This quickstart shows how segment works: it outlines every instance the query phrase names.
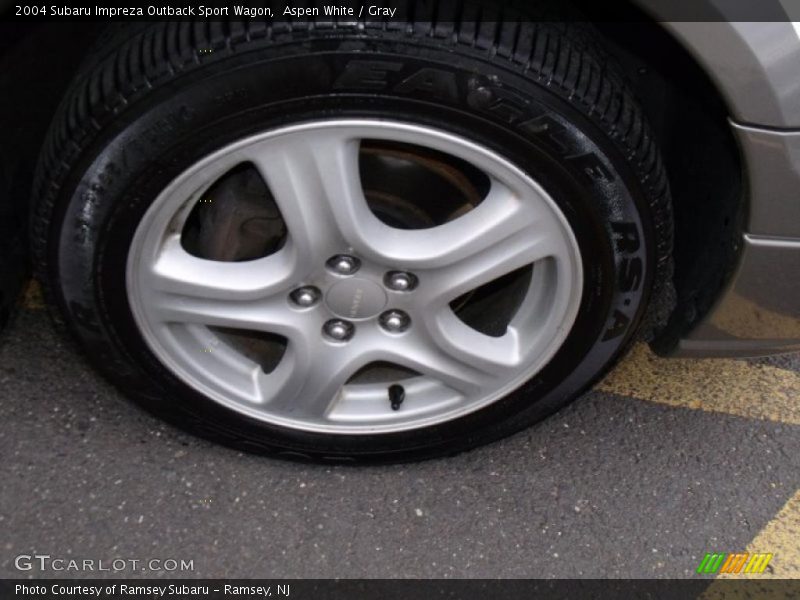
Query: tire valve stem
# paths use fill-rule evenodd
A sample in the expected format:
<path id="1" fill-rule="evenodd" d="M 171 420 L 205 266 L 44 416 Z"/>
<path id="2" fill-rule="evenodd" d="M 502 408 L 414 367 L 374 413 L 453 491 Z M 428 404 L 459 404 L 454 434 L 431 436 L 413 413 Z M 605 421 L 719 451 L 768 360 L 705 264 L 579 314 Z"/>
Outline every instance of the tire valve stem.
<path id="1" fill-rule="evenodd" d="M 388 388 L 388 392 L 392 410 L 398 411 L 405 397 L 405 391 L 402 385 L 397 384 L 393 384 Z"/>

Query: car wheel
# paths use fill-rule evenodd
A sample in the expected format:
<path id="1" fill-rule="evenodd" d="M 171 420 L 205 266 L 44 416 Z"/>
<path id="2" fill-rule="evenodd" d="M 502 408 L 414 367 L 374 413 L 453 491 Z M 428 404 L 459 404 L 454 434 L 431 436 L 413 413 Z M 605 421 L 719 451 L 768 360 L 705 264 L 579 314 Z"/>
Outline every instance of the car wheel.
<path id="1" fill-rule="evenodd" d="M 456 25 L 300 23 L 198 28 L 189 23 L 152 24 L 113 35 L 76 81 L 55 123 L 38 171 L 33 231 L 37 263 L 50 300 L 97 367 L 146 408 L 184 428 L 237 447 L 285 455 L 340 460 L 403 460 L 451 453 L 505 436 L 555 412 L 611 366 L 668 287 L 671 222 L 668 189 L 658 153 L 641 110 L 588 29 L 533 23 L 498 23 L 498 32 L 462 18 Z"/>

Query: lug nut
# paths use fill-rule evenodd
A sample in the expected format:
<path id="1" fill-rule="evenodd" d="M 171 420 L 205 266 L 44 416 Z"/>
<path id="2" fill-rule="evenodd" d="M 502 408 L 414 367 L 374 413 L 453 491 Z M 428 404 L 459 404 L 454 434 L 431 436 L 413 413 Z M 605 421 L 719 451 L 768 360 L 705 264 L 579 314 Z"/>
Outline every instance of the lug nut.
<path id="1" fill-rule="evenodd" d="M 323 327 L 323 331 L 330 339 L 337 341 L 347 341 L 353 336 L 355 329 L 353 324 L 344 320 L 334 319 L 326 322 Z"/>
<path id="2" fill-rule="evenodd" d="M 389 289 L 400 292 L 411 291 L 417 286 L 418 280 L 416 276 L 409 272 L 397 271 L 387 272 L 384 278 L 384 283 Z"/>
<path id="3" fill-rule="evenodd" d="M 347 255 L 335 255 L 326 262 L 328 268 L 341 275 L 351 275 L 355 273 L 359 270 L 361 263 L 359 259 L 355 257 Z"/>
<path id="4" fill-rule="evenodd" d="M 406 330 L 410 325 L 411 321 L 409 316 L 405 312 L 398 310 L 390 310 L 381 314 L 379 320 L 382 327 L 386 330 L 392 333 L 398 333 Z"/>
<path id="5" fill-rule="evenodd" d="M 290 297 L 291 301 L 298 306 L 306 308 L 310 307 L 317 303 L 321 296 L 321 293 L 319 289 L 313 286 L 305 286 L 296 289 L 290 293 Z"/>

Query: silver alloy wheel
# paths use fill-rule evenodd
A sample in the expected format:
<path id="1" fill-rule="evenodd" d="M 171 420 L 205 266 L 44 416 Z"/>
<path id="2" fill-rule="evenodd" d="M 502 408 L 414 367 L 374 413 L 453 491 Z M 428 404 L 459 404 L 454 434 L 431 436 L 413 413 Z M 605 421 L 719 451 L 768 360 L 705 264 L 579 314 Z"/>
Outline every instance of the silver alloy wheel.
<path id="1" fill-rule="evenodd" d="M 149 348 L 172 373 L 193 388 L 226 407 L 262 421 L 299 430 L 343 434 L 384 433 L 415 429 L 455 419 L 500 399 L 537 373 L 559 349 L 575 321 L 581 297 L 583 279 L 579 247 L 566 219 L 549 195 L 531 178 L 493 151 L 441 130 L 402 122 L 363 119 L 317 121 L 266 132 L 232 143 L 188 168 L 157 197 L 137 227 L 127 262 L 127 293 L 134 318 Z M 379 140 L 428 148 L 460 159 L 483 171 L 491 184 L 484 199 L 464 215 L 429 229 L 399 229 L 385 224 L 369 209 L 361 184 L 358 159 L 361 140 Z M 253 164 L 269 187 L 289 232 L 285 244 L 269 256 L 240 262 L 225 262 L 193 257 L 181 244 L 181 232 L 194 206 L 214 183 L 236 165 Z M 452 309 L 453 300 L 502 276 L 533 264 L 522 302 L 500 337 L 481 333 L 460 319 Z M 275 334 L 288 340 L 281 361 L 269 372 L 215 333 L 215 327 Z M 358 382 L 352 375 L 377 362 L 406 368 L 412 374 L 401 380 Z M 386 284 L 397 271 L 413 276 L 413 287 L 401 290 Z M 328 261 L 352 256 L 357 266 L 351 274 L 332 268 Z M 337 339 L 325 333 L 331 321 L 344 322 L 353 328 Z M 402 405 L 390 403 L 388 387 L 402 384 Z M 401 314 L 402 326 L 386 326 L 386 312 Z"/>

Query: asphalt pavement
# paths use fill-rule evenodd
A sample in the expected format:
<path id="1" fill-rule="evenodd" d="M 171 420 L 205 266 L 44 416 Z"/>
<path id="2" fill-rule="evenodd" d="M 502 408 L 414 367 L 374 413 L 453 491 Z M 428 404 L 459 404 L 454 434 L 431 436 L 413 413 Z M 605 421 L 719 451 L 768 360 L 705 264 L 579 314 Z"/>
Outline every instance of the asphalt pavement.
<path id="1" fill-rule="evenodd" d="M 244 454 L 189 436 L 144 413 L 95 373 L 53 329 L 41 308 L 27 307 L 0 341 L 0 577 L 56 576 L 361 578 L 388 577 L 460 578 L 467 577 L 692 577 L 705 552 L 771 552 L 775 555 L 763 577 L 800 577 L 800 355 L 764 360 L 666 361 L 639 346 L 611 377 L 552 418 L 509 439 L 447 459 L 383 467 L 312 466 Z M 16 569 L 17 556 L 38 555 L 81 560 L 191 560 L 191 571 L 146 571 L 140 567 L 100 573 Z"/>

